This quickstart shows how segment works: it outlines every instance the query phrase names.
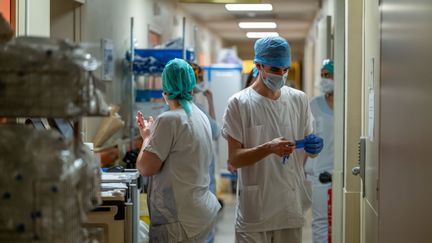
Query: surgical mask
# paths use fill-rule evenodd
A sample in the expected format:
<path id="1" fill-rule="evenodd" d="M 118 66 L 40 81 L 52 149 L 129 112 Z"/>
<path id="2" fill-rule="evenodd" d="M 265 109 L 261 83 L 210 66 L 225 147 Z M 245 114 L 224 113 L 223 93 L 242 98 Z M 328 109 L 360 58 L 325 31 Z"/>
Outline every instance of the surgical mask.
<path id="1" fill-rule="evenodd" d="M 325 94 L 330 93 L 334 91 L 334 81 L 331 79 L 326 78 L 322 78 L 320 82 L 320 91 Z"/>
<path id="2" fill-rule="evenodd" d="M 264 72 L 266 71 L 262 70 L 266 77 L 264 79 L 262 76 L 262 79 L 265 85 L 270 89 L 274 91 L 276 91 L 282 88 L 285 84 L 288 77 L 288 72 L 282 75 L 280 75 Z"/>
<path id="3" fill-rule="evenodd" d="M 162 92 L 162 95 L 164 100 L 167 106 L 168 105 L 169 106 L 166 95 L 165 96 L 165 92 Z"/>

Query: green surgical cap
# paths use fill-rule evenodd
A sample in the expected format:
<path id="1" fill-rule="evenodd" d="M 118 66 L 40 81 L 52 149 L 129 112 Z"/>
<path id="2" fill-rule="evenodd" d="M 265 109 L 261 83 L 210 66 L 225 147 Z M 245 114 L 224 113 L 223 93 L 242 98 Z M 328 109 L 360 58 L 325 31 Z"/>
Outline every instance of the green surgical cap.
<path id="1" fill-rule="evenodd" d="M 195 74 L 193 69 L 189 63 L 181 59 L 176 58 L 168 62 L 165 67 L 162 74 L 162 82 L 163 90 L 169 94 L 168 98 L 169 100 L 178 99 L 180 104 L 189 116 L 191 115 L 191 102 L 193 98 L 190 92 L 194 89 L 196 82 Z"/>
<path id="2" fill-rule="evenodd" d="M 333 60 L 329 59 L 325 59 L 322 64 L 322 69 L 324 69 L 331 73 L 332 74 L 334 74 L 334 64 Z"/>

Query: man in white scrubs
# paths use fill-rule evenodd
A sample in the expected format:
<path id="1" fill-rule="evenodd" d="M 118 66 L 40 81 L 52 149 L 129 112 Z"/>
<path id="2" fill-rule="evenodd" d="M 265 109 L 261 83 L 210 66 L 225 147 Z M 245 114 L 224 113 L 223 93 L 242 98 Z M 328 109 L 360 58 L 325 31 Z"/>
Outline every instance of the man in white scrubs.
<path id="1" fill-rule="evenodd" d="M 333 170 L 334 156 L 334 130 L 333 107 L 334 80 L 333 82 L 334 65 L 332 60 L 327 59 L 323 61 L 321 72 L 320 90 L 323 95 L 314 98 L 310 103 L 312 113 L 314 117 L 313 127 L 316 134 L 324 139 L 326 145 L 318 157 L 307 160 L 305 167 L 307 178 L 312 184 L 312 221 L 313 243 L 328 243 L 328 194 L 329 190 L 332 186 L 331 181 L 331 175 Z"/>
<path id="2" fill-rule="evenodd" d="M 210 124 L 208 118 L 192 101 L 192 91 L 196 83 L 193 69 L 186 61 L 179 59 L 174 59 L 166 65 L 162 74 L 163 95 L 168 105 L 170 110 L 161 114 L 154 122 L 152 118 L 145 120 L 139 111 L 137 115 L 137 124 L 144 143 L 137 160 L 137 167 L 142 175 L 150 176 L 148 200 L 151 224 L 149 234 L 151 242 L 159 243 L 161 242 L 204 243 L 210 230 L 214 225 L 220 206 L 214 194 L 210 192 L 209 187 L 210 180 L 208 171 L 212 158 L 212 138 Z"/>
<path id="3" fill-rule="evenodd" d="M 308 198 L 305 191 L 305 175 L 303 167 L 305 152 L 310 156 L 316 156 L 321 150 L 323 146 L 322 139 L 312 134 L 312 117 L 307 96 L 302 92 L 284 85 L 286 81 L 291 62 L 291 51 L 288 43 L 283 37 L 268 37 L 257 40 L 254 48 L 257 79 L 251 86 L 233 95 L 229 100 L 223 119 L 222 135 L 228 140 L 229 152 L 229 163 L 238 169 L 238 180 L 236 230 L 236 243 L 302 243 L 302 227 L 304 223 L 304 213 Z M 296 149 L 296 140 L 304 139 L 304 149 Z"/>

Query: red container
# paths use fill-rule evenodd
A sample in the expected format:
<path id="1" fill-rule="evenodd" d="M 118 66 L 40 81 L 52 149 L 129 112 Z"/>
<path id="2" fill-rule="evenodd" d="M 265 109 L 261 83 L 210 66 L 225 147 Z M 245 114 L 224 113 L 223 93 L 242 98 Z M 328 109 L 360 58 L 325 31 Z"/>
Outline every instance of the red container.
<path id="1" fill-rule="evenodd" d="M 332 240 L 332 188 L 329 188 L 327 193 L 328 193 L 328 226 L 328 243 L 330 243 L 332 242 L 331 238 Z"/>

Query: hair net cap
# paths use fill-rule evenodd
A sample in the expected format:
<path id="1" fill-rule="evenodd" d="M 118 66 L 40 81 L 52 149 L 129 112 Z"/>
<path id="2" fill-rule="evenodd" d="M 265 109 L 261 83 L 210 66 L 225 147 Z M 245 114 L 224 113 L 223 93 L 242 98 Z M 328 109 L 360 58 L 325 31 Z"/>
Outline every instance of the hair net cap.
<path id="1" fill-rule="evenodd" d="M 165 67 L 162 73 L 162 82 L 163 90 L 169 94 L 168 99 L 170 100 L 174 99 L 178 99 L 180 104 L 185 110 L 189 116 L 191 111 L 191 106 L 189 102 L 193 99 L 191 92 L 194 88 L 196 84 L 196 80 L 193 68 L 191 66 L 189 63 L 181 59 L 176 58 L 168 62 Z"/>
<path id="2" fill-rule="evenodd" d="M 330 59 L 325 59 L 322 64 L 322 69 L 324 69 L 331 73 L 332 74 L 334 74 L 334 61 Z"/>
<path id="3" fill-rule="evenodd" d="M 254 62 L 275 67 L 289 67 L 291 64 L 291 50 L 288 42 L 284 38 L 277 36 L 279 37 L 268 37 L 262 38 L 256 41 L 254 48 L 255 53 Z"/>

